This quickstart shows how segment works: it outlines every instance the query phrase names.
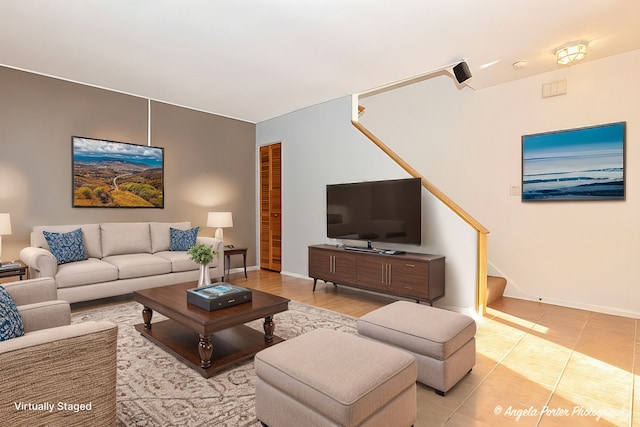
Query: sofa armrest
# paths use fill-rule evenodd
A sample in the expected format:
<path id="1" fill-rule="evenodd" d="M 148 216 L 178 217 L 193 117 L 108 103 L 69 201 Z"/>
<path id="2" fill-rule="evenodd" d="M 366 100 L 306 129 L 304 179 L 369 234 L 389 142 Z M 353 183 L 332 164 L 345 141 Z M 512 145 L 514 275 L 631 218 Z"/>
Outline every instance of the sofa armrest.
<path id="1" fill-rule="evenodd" d="M 196 243 L 199 244 L 204 244 L 212 247 L 214 251 L 218 253 L 217 257 L 214 257 L 214 260 L 217 260 L 219 262 L 215 265 L 220 265 L 219 261 L 224 259 L 224 241 L 213 237 L 203 236 L 198 236 Z M 214 263 L 214 261 L 211 262 Z"/>
<path id="2" fill-rule="evenodd" d="M 55 327 L 71 325 L 71 314 L 70 305 L 67 301 L 55 300 L 18 306 L 18 311 L 20 315 L 25 329 L 25 333 Z"/>
<path id="3" fill-rule="evenodd" d="M 107 321 L 87 322 L 33 332 L 20 337 L 0 342 L 0 364 L 3 376 L 0 397 L 0 425 L 75 425 L 112 426 L 116 424 L 116 367 L 117 325 Z M 53 409 L 41 411 L 20 407 L 20 402 L 34 404 L 47 402 L 54 405 Z M 77 412 L 59 407 L 59 403 L 71 405 L 85 405 Z"/>
<path id="4" fill-rule="evenodd" d="M 46 301 L 57 300 L 57 286 L 55 280 L 50 277 L 45 277 L 43 278 L 31 279 L 6 283 L 3 285 L 17 306 L 37 303 Z"/>
<path id="5" fill-rule="evenodd" d="M 31 277 L 54 277 L 57 272 L 57 261 L 54 255 L 49 251 L 45 249 L 36 247 L 24 247 L 20 253 L 20 258 L 29 268 Z"/>

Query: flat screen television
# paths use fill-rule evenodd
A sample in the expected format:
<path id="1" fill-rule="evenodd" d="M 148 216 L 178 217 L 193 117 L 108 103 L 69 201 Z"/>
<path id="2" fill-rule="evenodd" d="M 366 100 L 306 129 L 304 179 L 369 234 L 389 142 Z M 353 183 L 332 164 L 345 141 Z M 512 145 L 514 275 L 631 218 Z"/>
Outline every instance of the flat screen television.
<path id="1" fill-rule="evenodd" d="M 403 179 L 326 185 L 326 194 L 327 234 L 329 238 L 374 242 L 415 244 L 421 244 L 421 222 L 422 190 L 421 179 L 417 178 Z"/>

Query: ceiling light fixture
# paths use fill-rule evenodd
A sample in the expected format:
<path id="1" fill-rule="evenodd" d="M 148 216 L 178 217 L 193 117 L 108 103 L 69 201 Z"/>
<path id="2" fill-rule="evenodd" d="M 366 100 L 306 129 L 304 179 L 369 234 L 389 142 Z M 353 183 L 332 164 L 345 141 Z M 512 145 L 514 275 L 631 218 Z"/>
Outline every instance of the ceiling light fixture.
<path id="1" fill-rule="evenodd" d="M 577 41 L 568 43 L 558 48 L 555 53 L 557 63 L 561 65 L 569 65 L 584 58 L 586 56 L 587 48 L 587 42 L 583 41 Z"/>

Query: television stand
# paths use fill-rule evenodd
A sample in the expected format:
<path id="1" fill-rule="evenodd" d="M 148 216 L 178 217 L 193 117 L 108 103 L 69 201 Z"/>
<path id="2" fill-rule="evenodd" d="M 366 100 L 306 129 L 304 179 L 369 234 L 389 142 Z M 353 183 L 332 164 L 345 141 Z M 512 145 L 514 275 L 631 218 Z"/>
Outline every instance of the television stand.
<path id="1" fill-rule="evenodd" d="M 308 247 L 308 274 L 313 280 L 315 289 L 318 279 L 338 285 L 344 285 L 365 290 L 432 303 L 443 296 L 445 292 L 445 257 L 438 255 L 433 255 L 407 252 L 403 254 L 388 254 L 382 251 L 366 248 L 347 250 L 346 247 L 338 248 L 333 245 L 313 245 Z"/>

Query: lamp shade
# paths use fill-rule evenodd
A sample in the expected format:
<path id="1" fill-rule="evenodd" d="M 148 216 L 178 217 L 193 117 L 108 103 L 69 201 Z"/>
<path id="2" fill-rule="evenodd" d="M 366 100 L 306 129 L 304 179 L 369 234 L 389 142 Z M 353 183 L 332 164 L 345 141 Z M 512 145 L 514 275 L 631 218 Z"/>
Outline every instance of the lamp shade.
<path id="1" fill-rule="evenodd" d="M 11 228 L 10 215 L 9 213 L 0 213 L 0 235 L 10 235 L 12 232 Z"/>
<path id="2" fill-rule="evenodd" d="M 209 212 L 208 214 L 207 227 L 215 227 L 220 228 L 233 227 L 232 212 Z"/>

